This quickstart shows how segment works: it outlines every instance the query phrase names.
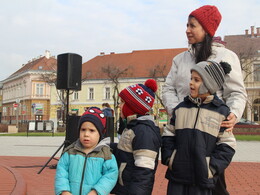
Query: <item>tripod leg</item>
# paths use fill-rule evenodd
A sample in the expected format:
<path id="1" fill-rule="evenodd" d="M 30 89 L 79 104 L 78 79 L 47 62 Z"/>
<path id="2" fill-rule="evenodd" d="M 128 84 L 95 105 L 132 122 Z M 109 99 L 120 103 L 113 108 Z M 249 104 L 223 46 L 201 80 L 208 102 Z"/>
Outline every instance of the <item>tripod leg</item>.
<path id="1" fill-rule="evenodd" d="M 64 145 L 66 141 L 63 142 L 63 143 L 51 157 L 41 169 L 37 174 L 40 174 L 42 171 L 54 157 Z"/>

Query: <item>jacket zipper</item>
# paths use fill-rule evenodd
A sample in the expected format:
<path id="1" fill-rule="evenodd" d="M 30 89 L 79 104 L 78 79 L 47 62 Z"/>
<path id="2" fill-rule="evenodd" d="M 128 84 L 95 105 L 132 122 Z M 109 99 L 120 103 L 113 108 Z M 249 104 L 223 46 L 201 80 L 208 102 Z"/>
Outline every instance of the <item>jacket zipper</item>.
<path id="1" fill-rule="evenodd" d="M 80 187 L 80 195 L 82 194 L 82 190 L 84 178 L 85 170 L 86 166 L 86 162 L 88 157 L 86 155 L 85 159 L 83 169 L 81 182 Z"/>
<path id="2" fill-rule="evenodd" d="M 196 117 L 195 123 L 193 128 L 195 129 L 197 122 L 199 114 L 200 109 L 200 105 L 196 105 L 198 106 L 198 109 Z"/>
<path id="3" fill-rule="evenodd" d="M 194 149 L 195 151 L 196 141 L 196 137 L 195 128 L 198 120 L 200 109 L 200 105 L 198 104 L 197 103 L 198 109 L 197 113 L 196 118 L 193 129 L 194 129 L 193 134 L 194 140 L 191 150 L 193 151 L 192 155 L 194 160 L 195 160 Z M 197 185 L 195 183 L 195 174 L 193 174 L 192 173 L 193 177 L 193 182 L 192 180 L 193 185 Z M 194 173 L 195 168 L 195 164 L 193 162 L 193 173 Z"/>

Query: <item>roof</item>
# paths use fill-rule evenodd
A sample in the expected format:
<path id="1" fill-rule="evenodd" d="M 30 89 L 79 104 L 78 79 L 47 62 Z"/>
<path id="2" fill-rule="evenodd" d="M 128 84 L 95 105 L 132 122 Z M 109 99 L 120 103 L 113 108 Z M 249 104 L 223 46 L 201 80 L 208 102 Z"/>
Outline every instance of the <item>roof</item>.
<path id="1" fill-rule="evenodd" d="M 165 77 L 168 73 L 172 64 L 173 57 L 182 52 L 188 49 L 186 48 L 179 48 L 175 49 L 169 49 L 147 50 L 137 50 L 130 53 L 120 53 L 116 54 L 114 53 L 106 54 L 102 54 L 93 58 L 82 65 L 82 79 L 107 79 L 108 75 L 101 69 L 109 67 L 113 69 L 123 70 L 128 69 L 126 75 L 120 76 L 122 78 L 141 78 L 150 77 L 150 71 L 153 71 L 156 67 L 161 66 L 166 66 L 165 70 Z"/>
<path id="2" fill-rule="evenodd" d="M 39 58 L 32 61 L 24 65 L 18 70 L 11 75 L 10 74 L 9 78 L 22 73 L 35 70 L 40 71 L 56 71 L 57 67 L 57 60 L 55 58 L 51 57 L 52 58 L 46 58 L 45 56 L 40 58 Z"/>
<path id="3" fill-rule="evenodd" d="M 227 48 L 235 52 L 238 56 L 243 57 L 241 56 L 249 57 L 248 55 L 250 54 L 259 55 L 260 47 L 260 37 L 258 36 L 251 37 L 251 35 L 229 35 L 224 37 L 224 41 L 226 42 L 226 48 Z"/>

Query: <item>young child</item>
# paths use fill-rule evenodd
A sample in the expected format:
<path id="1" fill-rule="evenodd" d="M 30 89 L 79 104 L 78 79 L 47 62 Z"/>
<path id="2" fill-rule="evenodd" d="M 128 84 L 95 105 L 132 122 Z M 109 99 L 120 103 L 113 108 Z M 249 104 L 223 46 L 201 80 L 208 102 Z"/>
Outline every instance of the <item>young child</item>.
<path id="1" fill-rule="evenodd" d="M 112 192 L 118 195 L 148 195 L 152 193 L 156 168 L 157 168 L 158 162 L 159 149 L 161 145 L 160 129 L 155 125 L 154 120 L 152 115 L 148 115 L 151 110 L 155 99 L 155 93 L 157 89 L 157 84 L 155 80 L 149 79 L 143 84 L 138 84 L 132 85 L 122 90 L 119 95 L 121 99 L 121 102 L 119 106 L 122 119 L 127 120 L 126 128 L 123 131 L 117 147 L 113 152 L 116 156 L 119 168 L 119 178 L 116 186 Z"/>
<path id="2" fill-rule="evenodd" d="M 229 108 L 215 95 L 215 92 L 223 86 L 225 77 L 231 70 L 231 66 L 223 62 L 218 63 L 211 61 L 204 61 L 195 65 L 191 70 L 190 95 L 174 109 L 170 124 L 173 126 L 166 128 L 163 134 L 162 155 L 162 163 L 168 166 L 166 177 L 169 181 L 167 191 L 167 195 L 211 195 L 219 174 L 224 171 L 230 163 L 235 152 L 236 141 L 232 133 L 225 131 L 225 128 L 219 126 L 226 119 L 230 112 Z"/>
<path id="3" fill-rule="evenodd" d="M 102 139 L 105 132 L 106 119 L 102 111 L 96 107 L 92 107 L 84 112 L 79 121 L 79 128 L 80 134 L 78 140 L 66 148 L 58 163 L 57 168 L 55 182 L 55 191 L 56 195 L 60 194 L 65 195 L 75 195 L 79 194 L 90 195 L 108 195 L 115 185 L 118 177 L 118 169 L 116 160 L 110 148 L 107 144 L 109 144 L 109 139 Z"/>

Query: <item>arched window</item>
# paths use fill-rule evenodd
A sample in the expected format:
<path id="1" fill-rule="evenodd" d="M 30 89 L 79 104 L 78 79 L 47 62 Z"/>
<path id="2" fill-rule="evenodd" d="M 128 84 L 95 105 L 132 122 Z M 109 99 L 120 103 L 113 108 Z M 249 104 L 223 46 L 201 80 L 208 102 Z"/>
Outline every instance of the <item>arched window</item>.
<path id="1" fill-rule="evenodd" d="M 255 99 L 253 103 L 256 104 L 260 104 L 260 98 L 256 99 Z"/>
<path id="2" fill-rule="evenodd" d="M 259 123 L 260 121 L 260 98 L 256 99 L 253 101 L 253 115 L 254 121 Z"/>

